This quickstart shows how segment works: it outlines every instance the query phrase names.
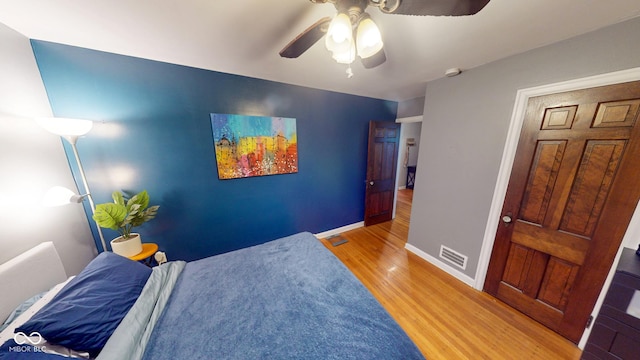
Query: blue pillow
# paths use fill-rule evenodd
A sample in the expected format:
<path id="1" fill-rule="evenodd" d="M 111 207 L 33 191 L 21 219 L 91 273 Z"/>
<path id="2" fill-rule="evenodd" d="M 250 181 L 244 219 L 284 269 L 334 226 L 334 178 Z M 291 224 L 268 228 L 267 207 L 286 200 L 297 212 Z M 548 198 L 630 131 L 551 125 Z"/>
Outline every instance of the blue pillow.
<path id="1" fill-rule="evenodd" d="M 26 333 L 37 332 L 48 341 L 78 351 L 87 351 L 93 356 L 97 355 L 120 322 L 135 302 L 151 273 L 151 269 L 144 265 L 113 253 L 103 252 L 96 257 L 77 277 L 73 279 L 46 305 L 27 322 L 15 330 Z"/>

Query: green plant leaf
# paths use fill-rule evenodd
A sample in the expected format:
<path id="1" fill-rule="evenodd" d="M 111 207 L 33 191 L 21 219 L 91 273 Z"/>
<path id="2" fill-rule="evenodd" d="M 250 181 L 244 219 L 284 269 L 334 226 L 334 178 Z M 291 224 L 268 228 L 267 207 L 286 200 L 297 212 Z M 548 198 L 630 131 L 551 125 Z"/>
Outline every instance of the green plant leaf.
<path id="1" fill-rule="evenodd" d="M 127 216 L 127 212 L 125 207 L 121 205 L 113 203 L 106 203 L 104 204 L 100 204 L 96 206 L 96 210 L 93 218 L 100 227 L 116 230 L 121 227 L 123 222 Z"/>
<path id="2" fill-rule="evenodd" d="M 139 204 L 140 206 L 140 210 L 144 210 L 148 206 L 149 202 L 150 201 L 149 196 L 146 190 L 144 190 L 134 196 L 127 201 L 127 208 L 129 209 L 135 204 Z"/>
<path id="3" fill-rule="evenodd" d="M 114 201 L 114 203 L 123 206 L 125 206 L 124 198 L 122 193 L 118 191 L 114 191 L 112 194 L 112 197 Z"/>
<path id="4" fill-rule="evenodd" d="M 126 218 L 125 219 L 124 224 L 132 224 L 132 227 L 138 226 L 141 224 L 138 219 L 143 216 L 142 215 L 140 211 L 140 205 L 138 204 L 132 204 L 131 208 L 130 208 Z"/>
<path id="5" fill-rule="evenodd" d="M 129 238 L 133 228 L 139 226 L 155 217 L 159 206 L 154 206 L 148 207 L 149 203 L 149 196 L 146 190 L 144 190 L 128 199 L 119 191 L 112 192 L 113 203 L 100 204 L 96 206 L 96 211 L 93 218 L 100 227 L 116 230 L 125 238 Z"/>
<path id="6" fill-rule="evenodd" d="M 152 206 L 148 208 L 144 211 L 143 218 L 144 218 L 143 222 L 145 222 L 155 218 L 156 215 L 159 208 L 159 206 L 155 205 L 157 206 Z"/>

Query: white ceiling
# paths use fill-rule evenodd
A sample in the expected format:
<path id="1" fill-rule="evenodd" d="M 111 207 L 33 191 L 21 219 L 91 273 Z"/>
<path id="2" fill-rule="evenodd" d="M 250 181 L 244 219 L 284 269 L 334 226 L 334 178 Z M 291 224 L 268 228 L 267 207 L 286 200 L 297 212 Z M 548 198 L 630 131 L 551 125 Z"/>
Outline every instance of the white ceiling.
<path id="1" fill-rule="evenodd" d="M 354 63 L 352 79 L 345 75 L 346 66 L 335 63 L 321 40 L 298 59 L 284 59 L 277 54 L 297 34 L 322 17 L 335 15 L 335 8 L 330 4 L 314 4 L 306 0 L 0 0 L 0 22 L 31 38 L 224 72 L 358 95 L 401 101 L 424 96 L 426 82 L 442 77 L 446 69 L 456 67 L 466 70 L 511 55 L 578 35 L 640 15 L 640 0 L 493 0 L 478 14 L 465 17 L 422 17 L 384 14 L 373 7 L 367 11 L 382 30 L 387 62 L 375 69 L 364 69 L 359 62 Z"/>

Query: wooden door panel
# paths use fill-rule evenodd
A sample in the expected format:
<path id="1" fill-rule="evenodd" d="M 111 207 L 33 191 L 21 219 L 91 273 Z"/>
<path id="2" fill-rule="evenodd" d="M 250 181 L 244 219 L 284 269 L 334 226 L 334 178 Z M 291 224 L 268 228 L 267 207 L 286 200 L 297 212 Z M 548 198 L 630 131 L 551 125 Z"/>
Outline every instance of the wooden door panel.
<path id="1" fill-rule="evenodd" d="M 550 200 L 552 191 L 554 187 L 566 145 L 566 141 L 540 141 L 538 143 L 530 177 L 525 192 L 521 213 L 522 219 L 537 224 L 542 224 L 546 215 Z"/>
<path id="2" fill-rule="evenodd" d="M 621 156 L 626 145 L 626 141 L 620 140 L 607 141 L 603 140 L 588 141 L 588 142 L 569 197 L 560 226 L 560 230 L 579 235 L 590 237 L 592 234 L 611 186 L 614 177 L 621 159 Z"/>
<path id="3" fill-rule="evenodd" d="M 515 288 L 520 290 L 524 293 L 529 294 L 534 297 L 537 292 L 541 282 L 535 278 L 541 279 L 548 260 L 548 255 L 514 243 L 511 247 L 510 253 L 503 277 L 503 281 Z M 534 273 L 541 272 L 538 274 Z"/>
<path id="4" fill-rule="evenodd" d="M 373 172 L 371 175 L 370 180 L 387 180 L 391 178 L 393 173 L 395 155 L 394 155 L 397 150 L 397 144 L 385 142 L 385 140 L 389 134 L 385 134 L 375 142 L 373 146 L 374 156 Z"/>
<path id="5" fill-rule="evenodd" d="M 371 175 L 371 179 L 382 179 L 382 171 L 384 152 L 384 143 L 378 142 L 380 137 L 376 136 L 376 140 L 374 140 L 373 149 L 373 157 L 374 155 L 373 164 L 373 171 Z"/>
<path id="6" fill-rule="evenodd" d="M 609 102 L 600 104 L 596 115 L 594 121 L 593 127 L 632 127 L 638 115 L 638 111 L 640 107 L 640 100 L 624 100 L 626 101 Z"/>
<path id="7" fill-rule="evenodd" d="M 502 213 L 512 218 L 514 222 L 504 222 L 499 225 L 485 285 L 485 290 L 575 342 L 579 339 L 640 197 L 640 188 L 635 184 L 640 183 L 640 126 L 637 119 L 640 114 L 640 81 L 533 98 L 529 102 Z"/>
<path id="8" fill-rule="evenodd" d="M 565 107 L 561 107 L 546 109 L 545 112 L 542 125 L 542 130 L 557 129 L 569 129 L 572 127 L 575 117 L 578 106 L 567 106 Z"/>
<path id="9" fill-rule="evenodd" d="M 570 234 L 560 233 L 540 227 L 536 225 L 518 221 L 515 225 L 511 241 L 512 243 L 521 245 L 579 265 L 583 264 L 586 253 L 590 245 L 589 239 L 574 236 Z"/>
<path id="10" fill-rule="evenodd" d="M 552 306 L 561 312 L 565 309 L 569 293 L 580 266 L 573 263 L 537 250 L 513 242 L 502 281 L 506 284 L 530 298 L 541 302 L 540 306 Z M 535 302 L 528 306 L 533 307 Z"/>
<path id="11" fill-rule="evenodd" d="M 531 261 L 531 257 L 534 251 L 533 250 L 518 244 L 512 244 L 507 261 L 502 279 L 506 283 L 516 288 L 520 289 L 524 286 L 524 282 L 526 277 L 526 273 L 529 269 Z"/>
<path id="12" fill-rule="evenodd" d="M 541 284 L 541 280 L 545 274 L 546 266 L 549 261 L 549 255 L 538 251 L 531 250 L 531 260 L 529 269 L 527 269 L 525 280 L 521 287 L 523 294 L 533 298 L 537 297 Z"/>
<path id="13" fill-rule="evenodd" d="M 573 283 L 580 267 L 557 258 L 550 258 L 546 267 L 546 271 L 537 298 L 541 301 L 561 311 L 565 310 L 569 294 Z"/>
<path id="14" fill-rule="evenodd" d="M 563 312 L 536 299 L 522 295 L 522 291 L 505 283 L 500 283 L 497 292 L 495 296 L 506 303 L 517 309 L 521 312 L 533 318 L 539 322 L 552 329 L 558 328 L 563 318 Z"/>
<path id="15" fill-rule="evenodd" d="M 387 213 L 392 207 L 392 201 L 393 193 L 389 191 L 381 191 L 383 192 L 378 192 L 374 194 L 370 197 L 370 210 L 379 215 L 383 215 Z"/>
<path id="16" fill-rule="evenodd" d="M 384 150 L 383 163 L 381 168 L 380 175 L 377 179 L 382 180 L 395 181 L 395 175 L 396 161 L 398 149 L 397 143 L 393 142 L 385 142 L 383 145 L 385 149 Z M 393 131 L 393 137 L 395 138 L 397 132 Z M 386 138 L 391 137 L 391 134 L 388 134 Z"/>

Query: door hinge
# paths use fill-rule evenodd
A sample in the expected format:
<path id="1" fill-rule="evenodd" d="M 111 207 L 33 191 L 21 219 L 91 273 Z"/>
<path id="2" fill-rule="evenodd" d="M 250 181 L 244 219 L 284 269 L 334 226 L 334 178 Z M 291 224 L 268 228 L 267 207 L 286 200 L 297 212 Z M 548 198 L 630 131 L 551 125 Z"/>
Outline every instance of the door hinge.
<path id="1" fill-rule="evenodd" d="M 592 314 L 588 319 L 585 327 L 587 329 L 589 329 L 592 323 L 594 318 L 593 318 Z"/>

